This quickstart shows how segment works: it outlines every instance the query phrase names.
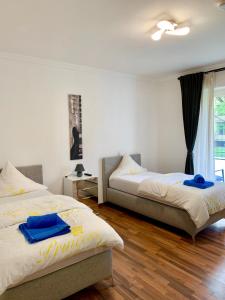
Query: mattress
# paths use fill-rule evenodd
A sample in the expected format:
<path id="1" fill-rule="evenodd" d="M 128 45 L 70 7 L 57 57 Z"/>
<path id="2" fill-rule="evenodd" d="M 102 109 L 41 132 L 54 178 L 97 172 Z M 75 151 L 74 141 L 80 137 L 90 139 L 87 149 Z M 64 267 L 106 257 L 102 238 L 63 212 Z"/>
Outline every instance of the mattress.
<path id="1" fill-rule="evenodd" d="M 138 189 L 139 185 L 142 181 L 155 175 L 159 173 L 149 172 L 144 172 L 144 173 L 132 175 L 124 175 L 112 178 L 109 179 L 109 187 L 123 192 L 131 194 L 137 196 L 138 194 Z"/>
<path id="2" fill-rule="evenodd" d="M 81 253 L 75 256 L 71 257 L 59 262 L 59 263 L 52 265 L 46 268 L 27 277 L 21 282 L 15 285 L 12 285 L 8 288 L 12 288 L 20 285 L 26 282 L 28 282 L 44 276 L 57 271 L 61 269 L 65 268 L 73 264 L 77 263 L 90 257 L 101 253 L 110 249 L 109 247 L 97 247 L 99 248 L 92 249 Z"/>

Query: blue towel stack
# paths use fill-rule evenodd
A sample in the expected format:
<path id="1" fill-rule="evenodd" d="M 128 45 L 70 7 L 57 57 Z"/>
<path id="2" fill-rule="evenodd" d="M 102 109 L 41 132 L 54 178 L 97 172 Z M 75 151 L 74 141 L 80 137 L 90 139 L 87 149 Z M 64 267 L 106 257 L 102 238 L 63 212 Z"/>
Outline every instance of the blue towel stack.
<path id="1" fill-rule="evenodd" d="M 193 187 L 197 188 L 204 189 L 214 186 L 214 183 L 209 181 L 205 181 L 204 177 L 200 174 L 196 174 L 198 175 L 195 175 L 193 179 L 189 180 L 185 180 L 183 183 L 184 185 Z"/>
<path id="2" fill-rule="evenodd" d="M 49 214 L 41 216 L 36 216 L 28 217 L 27 219 L 27 223 L 24 223 L 19 225 L 19 229 L 29 243 L 34 243 L 47 239 L 51 237 L 57 236 L 69 233 L 70 231 L 70 226 L 66 223 L 55 213 L 51 214 Z"/>

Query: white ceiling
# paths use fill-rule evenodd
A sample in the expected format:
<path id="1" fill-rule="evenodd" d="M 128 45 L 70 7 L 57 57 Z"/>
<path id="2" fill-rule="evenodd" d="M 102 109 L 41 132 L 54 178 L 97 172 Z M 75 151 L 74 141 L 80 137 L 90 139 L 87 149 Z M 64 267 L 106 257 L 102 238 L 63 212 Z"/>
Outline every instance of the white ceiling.
<path id="1" fill-rule="evenodd" d="M 214 0 L 0 0 L 0 51 L 20 54 L 84 65 L 141 75 L 164 74 L 171 72 L 175 72 L 207 64 L 216 63 L 225 60 L 225 11 L 221 11 L 216 8 Z M 155 42 L 150 39 L 149 32 L 156 22 L 164 17 L 174 18 L 178 22 L 188 22 L 191 26 L 191 32 L 189 36 L 183 37 L 164 36 L 160 42 Z"/>

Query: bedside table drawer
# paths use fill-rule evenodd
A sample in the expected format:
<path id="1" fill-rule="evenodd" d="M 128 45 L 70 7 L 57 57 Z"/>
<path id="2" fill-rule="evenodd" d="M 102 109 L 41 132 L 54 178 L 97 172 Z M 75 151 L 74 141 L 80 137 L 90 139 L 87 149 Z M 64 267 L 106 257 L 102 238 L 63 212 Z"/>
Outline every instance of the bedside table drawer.
<path id="1" fill-rule="evenodd" d="M 88 191 L 89 193 L 90 194 L 96 197 L 98 197 L 98 188 L 96 184 L 94 185 L 96 186 L 94 186 Z"/>
<path id="2" fill-rule="evenodd" d="M 86 188 L 87 186 L 87 185 L 85 181 L 86 180 L 79 180 L 81 181 L 77 181 L 73 183 L 76 187 L 76 188 L 80 190 Z"/>
<path id="3" fill-rule="evenodd" d="M 73 197 L 78 200 L 89 198 L 93 196 L 98 197 L 98 178 L 93 176 L 94 177 L 89 177 L 85 176 L 79 177 L 74 176 L 70 175 L 72 176 L 66 176 L 64 179 L 64 194 Z"/>
<path id="4" fill-rule="evenodd" d="M 81 193 L 79 193 L 85 195 L 85 193 L 89 193 L 87 194 L 92 195 L 96 197 L 98 196 L 98 186 L 96 181 L 86 180 L 82 181 L 77 182 L 76 186 L 78 194 L 80 190 Z"/>

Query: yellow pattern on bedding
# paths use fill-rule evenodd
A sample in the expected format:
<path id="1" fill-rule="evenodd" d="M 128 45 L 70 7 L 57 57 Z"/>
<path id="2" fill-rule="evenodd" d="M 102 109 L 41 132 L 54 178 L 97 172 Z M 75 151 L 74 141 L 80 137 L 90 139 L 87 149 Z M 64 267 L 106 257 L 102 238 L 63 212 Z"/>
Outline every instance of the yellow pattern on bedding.
<path id="1" fill-rule="evenodd" d="M 219 211 L 220 211 L 222 204 L 219 200 L 218 198 L 209 197 L 206 201 L 206 204 L 208 209 L 209 215 L 211 215 Z"/>
<path id="2" fill-rule="evenodd" d="M 11 196 L 15 196 L 23 194 L 27 192 L 25 188 L 24 187 L 16 188 L 16 189 L 12 186 L 11 185 L 7 186 L 4 190 L 3 188 L 3 194 L 5 191 L 5 193 L 10 195 Z"/>
<path id="3" fill-rule="evenodd" d="M 83 234 L 84 230 L 83 231 L 83 226 L 73 226 L 71 229 L 72 234 L 75 236 L 80 235 L 78 234 Z"/>
<path id="4" fill-rule="evenodd" d="M 94 248 L 102 246 L 106 245 L 105 244 L 104 240 L 101 239 L 101 236 L 99 232 L 98 232 L 93 231 L 86 234 L 80 233 L 78 238 L 73 238 L 75 237 L 70 235 L 69 239 L 65 241 L 58 241 L 55 239 L 49 242 L 49 244 L 45 245 L 40 249 L 39 253 L 40 257 L 35 261 L 39 264 L 41 264 L 45 263 L 58 255 L 62 255 L 66 254 L 66 257 L 70 257 L 74 250 L 75 249 L 81 252 L 80 250 L 84 251 L 84 249 L 88 249 L 90 246 L 90 244 L 93 244 Z"/>
<path id="5" fill-rule="evenodd" d="M 56 212 L 65 212 L 68 210 L 75 208 L 82 208 L 86 207 L 87 208 L 84 204 L 75 202 L 75 200 L 71 198 L 66 196 L 56 195 L 51 195 L 49 196 L 45 196 L 32 199 L 28 199 L 13 203 L 8 203 L 1 207 L 0 214 L 0 218 L 1 220 L 0 225 L 0 229 L 14 224 L 19 223 L 25 222 L 28 216 L 35 215 L 41 215 Z"/>

